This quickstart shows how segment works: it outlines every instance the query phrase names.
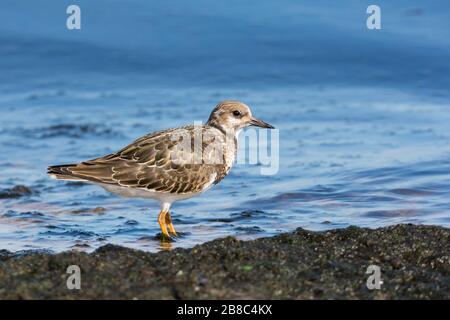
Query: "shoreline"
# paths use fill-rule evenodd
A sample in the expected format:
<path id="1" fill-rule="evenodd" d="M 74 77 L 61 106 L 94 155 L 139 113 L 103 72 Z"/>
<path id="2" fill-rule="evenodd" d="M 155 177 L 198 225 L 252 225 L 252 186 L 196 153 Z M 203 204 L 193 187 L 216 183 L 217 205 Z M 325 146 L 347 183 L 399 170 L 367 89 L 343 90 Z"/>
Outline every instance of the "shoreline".
<path id="1" fill-rule="evenodd" d="M 189 249 L 179 249 L 150 253 L 108 244 L 90 253 L 70 251 L 55 254 L 43 253 L 33 253 L 19 255 L 0 249 L 0 299 L 450 299 L 450 229 L 438 226 L 400 224 L 392 226 L 373 229 L 354 227 L 317 232 L 300 229 L 272 237 L 246 241 L 242 241 L 229 237 L 208 242 Z M 68 290 L 66 282 L 71 275 L 66 272 L 69 265 L 78 265 L 81 271 L 81 290 Z M 375 275 L 367 271 L 369 266 L 380 267 L 380 289 L 368 290 L 367 285 L 368 277 Z"/>

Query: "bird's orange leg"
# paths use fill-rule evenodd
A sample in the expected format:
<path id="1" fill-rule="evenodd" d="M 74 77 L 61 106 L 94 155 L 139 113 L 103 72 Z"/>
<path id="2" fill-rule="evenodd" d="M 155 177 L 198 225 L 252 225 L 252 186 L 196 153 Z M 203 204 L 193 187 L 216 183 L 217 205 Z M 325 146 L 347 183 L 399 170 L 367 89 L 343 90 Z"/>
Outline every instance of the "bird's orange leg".
<path id="1" fill-rule="evenodd" d="M 172 219 L 170 214 L 171 213 L 167 212 L 165 217 L 165 221 L 169 229 L 169 231 L 172 235 L 177 236 L 177 233 L 172 223 Z"/>
<path id="2" fill-rule="evenodd" d="M 159 214 L 158 218 L 158 222 L 160 226 L 163 235 L 163 239 L 170 239 L 170 236 L 167 230 L 166 223 L 166 214 L 169 212 L 165 211 L 161 211 Z"/>

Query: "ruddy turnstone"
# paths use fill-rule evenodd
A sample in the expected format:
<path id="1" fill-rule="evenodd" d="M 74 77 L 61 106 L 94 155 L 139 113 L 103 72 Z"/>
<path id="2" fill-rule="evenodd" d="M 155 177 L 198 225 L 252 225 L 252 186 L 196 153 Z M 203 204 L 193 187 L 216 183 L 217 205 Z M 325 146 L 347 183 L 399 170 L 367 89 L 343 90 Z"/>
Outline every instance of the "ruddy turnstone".
<path id="1" fill-rule="evenodd" d="M 76 164 L 50 166 L 47 173 L 57 179 L 90 182 L 98 184 L 108 191 L 125 197 L 139 197 L 157 199 L 160 203 L 161 209 L 158 220 L 164 240 L 177 235 L 169 211 L 172 204 L 176 201 L 187 199 L 202 193 L 223 179 L 228 173 L 236 157 L 237 149 L 237 137 L 242 128 L 249 126 L 254 126 L 273 129 L 272 125 L 253 117 L 250 108 L 241 102 L 228 100 L 220 103 L 215 107 L 205 125 L 193 125 L 160 131 L 143 136 L 124 148 L 115 153 Z"/>

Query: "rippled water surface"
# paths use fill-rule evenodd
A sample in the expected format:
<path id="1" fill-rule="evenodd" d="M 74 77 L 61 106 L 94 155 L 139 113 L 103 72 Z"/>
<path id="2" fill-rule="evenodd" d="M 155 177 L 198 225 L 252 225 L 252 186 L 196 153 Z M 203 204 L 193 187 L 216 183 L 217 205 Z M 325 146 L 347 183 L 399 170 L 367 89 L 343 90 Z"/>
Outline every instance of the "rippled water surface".
<path id="1" fill-rule="evenodd" d="M 198 9 L 177 0 L 165 7 L 143 1 L 132 1 L 126 6 L 114 1 L 104 14 L 97 16 L 107 1 L 80 2 L 85 18 L 82 30 L 74 34 L 64 29 L 65 5 L 55 1 L 43 1 L 46 6 L 26 10 L 25 0 L 4 4 L 0 14 L 0 214 L 0 249 L 13 250 L 43 249 L 56 252 L 72 248 L 89 251 L 108 242 L 151 251 L 160 250 L 157 202 L 149 200 L 119 198 L 94 185 L 51 180 L 45 174 L 47 165 L 77 162 L 113 152 L 140 136 L 156 130 L 207 120 L 212 107 L 222 99 L 239 99 L 251 106 L 255 115 L 279 128 L 279 169 L 276 175 L 261 175 L 262 164 L 238 164 L 220 184 L 201 196 L 177 203 L 173 207 L 174 224 L 182 235 L 171 247 L 186 247 L 228 235 L 244 239 L 273 235 L 300 227 L 313 230 L 322 230 L 353 225 L 371 227 L 410 222 L 450 227 L 450 66 L 449 21 L 442 13 L 449 6 L 445 1 L 426 6 L 422 1 L 401 2 L 397 5 L 385 4 L 386 28 L 378 34 L 368 33 L 356 16 L 365 9 L 361 2 L 348 1 L 347 9 L 328 7 L 323 1 L 300 5 L 296 1 L 262 2 L 245 5 L 232 1 L 226 6 L 220 2 Z"/>

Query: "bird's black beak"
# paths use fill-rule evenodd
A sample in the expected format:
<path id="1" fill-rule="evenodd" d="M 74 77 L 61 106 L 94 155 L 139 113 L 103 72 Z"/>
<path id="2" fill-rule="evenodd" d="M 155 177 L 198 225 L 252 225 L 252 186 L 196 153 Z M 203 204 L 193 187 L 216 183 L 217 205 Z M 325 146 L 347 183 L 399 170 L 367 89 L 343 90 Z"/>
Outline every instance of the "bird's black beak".
<path id="1" fill-rule="evenodd" d="M 261 120 L 255 118 L 251 118 L 250 123 L 250 125 L 256 126 L 258 127 L 272 129 L 276 129 L 273 126 Z"/>

